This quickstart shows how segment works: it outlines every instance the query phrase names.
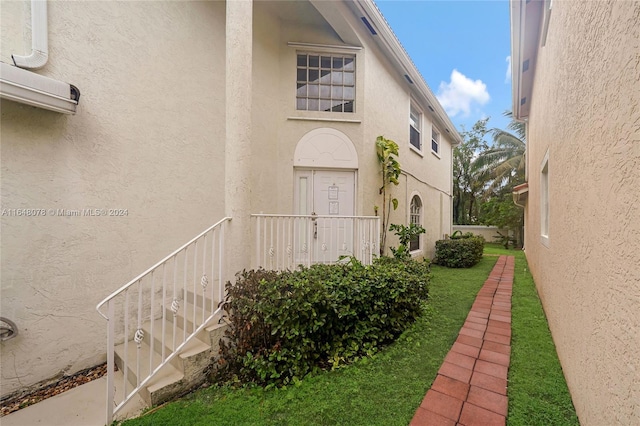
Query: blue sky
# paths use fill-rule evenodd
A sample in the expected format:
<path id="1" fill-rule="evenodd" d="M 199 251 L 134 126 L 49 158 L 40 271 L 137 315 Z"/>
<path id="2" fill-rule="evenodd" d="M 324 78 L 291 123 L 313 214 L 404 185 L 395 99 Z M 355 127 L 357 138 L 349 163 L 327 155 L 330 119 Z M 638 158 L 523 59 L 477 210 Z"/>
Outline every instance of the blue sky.
<path id="1" fill-rule="evenodd" d="M 509 56 L 510 52 L 509 3 L 505 0 L 376 0 L 376 3 L 432 90 L 436 95 L 460 132 L 462 124 L 468 131 L 478 119 L 490 116 L 489 127 L 505 128 L 509 121 L 501 114 L 511 108 L 511 89 Z"/>

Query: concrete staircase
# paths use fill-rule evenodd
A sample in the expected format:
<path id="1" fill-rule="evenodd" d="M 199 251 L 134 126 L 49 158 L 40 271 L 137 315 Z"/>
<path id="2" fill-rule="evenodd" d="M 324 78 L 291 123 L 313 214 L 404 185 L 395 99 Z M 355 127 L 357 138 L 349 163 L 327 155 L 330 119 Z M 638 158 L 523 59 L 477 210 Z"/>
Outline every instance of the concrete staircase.
<path id="1" fill-rule="evenodd" d="M 151 370 L 155 370 L 173 352 L 173 348 L 179 344 L 195 330 L 203 317 L 202 303 L 212 306 L 212 301 L 197 295 L 194 300 L 193 293 L 187 291 L 184 306 L 175 314 L 166 306 L 163 317 L 143 323 L 142 328 L 145 337 L 138 343 L 133 340 L 115 346 L 115 363 L 121 373 L 126 374 L 128 390 L 137 386 L 139 377 L 143 378 L 148 377 Z M 146 385 L 140 390 L 139 395 L 148 406 L 158 405 L 179 396 L 200 385 L 206 380 L 206 373 L 214 357 L 219 354 L 219 342 L 228 326 L 219 315 L 211 320 L 205 328 L 192 337 L 178 355 L 156 372 Z"/>

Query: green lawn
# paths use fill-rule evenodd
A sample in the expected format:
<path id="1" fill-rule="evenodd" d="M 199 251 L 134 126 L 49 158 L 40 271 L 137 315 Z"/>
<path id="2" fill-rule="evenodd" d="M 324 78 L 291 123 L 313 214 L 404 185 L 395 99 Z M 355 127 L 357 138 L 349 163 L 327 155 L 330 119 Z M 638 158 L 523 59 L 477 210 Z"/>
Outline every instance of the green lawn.
<path id="1" fill-rule="evenodd" d="M 485 256 L 479 264 L 470 269 L 450 269 L 434 266 L 430 301 L 424 316 L 405 332 L 395 344 L 373 357 L 362 360 L 350 366 L 304 379 L 299 385 L 281 389 L 234 389 L 213 387 L 199 391 L 141 417 L 126 422 L 126 426 L 139 425 L 371 425 L 407 425 L 435 377 L 444 358 L 455 340 L 474 299 L 496 261 L 498 256 Z M 524 258 L 521 252 L 508 251 L 516 256 L 516 273 L 513 302 L 513 344 L 509 391 L 509 424 L 546 425 L 578 424 L 541 308 L 530 275 L 524 271 Z M 504 252 L 499 246 L 489 246 L 486 254 L 498 254 Z"/>
<path id="2" fill-rule="evenodd" d="M 567 387 L 548 326 L 547 321 L 523 252 L 519 250 L 506 250 L 498 245 L 489 244 L 485 249 L 485 253 L 515 255 L 515 269 L 512 302 L 512 343 L 511 363 L 509 371 L 508 393 L 509 405 L 507 424 L 512 426 L 529 425 L 580 425 Z"/>

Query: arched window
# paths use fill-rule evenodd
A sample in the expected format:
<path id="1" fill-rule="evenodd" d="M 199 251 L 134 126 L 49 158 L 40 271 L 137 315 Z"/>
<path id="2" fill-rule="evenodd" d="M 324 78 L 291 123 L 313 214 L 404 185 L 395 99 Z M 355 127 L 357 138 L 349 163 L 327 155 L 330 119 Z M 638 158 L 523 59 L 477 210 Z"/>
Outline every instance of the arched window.
<path id="1" fill-rule="evenodd" d="M 410 207 L 410 223 L 418 225 L 422 225 L 422 203 L 420 198 L 418 195 L 414 195 L 411 200 Z M 410 251 L 420 250 L 420 237 L 419 235 L 410 241 Z"/>

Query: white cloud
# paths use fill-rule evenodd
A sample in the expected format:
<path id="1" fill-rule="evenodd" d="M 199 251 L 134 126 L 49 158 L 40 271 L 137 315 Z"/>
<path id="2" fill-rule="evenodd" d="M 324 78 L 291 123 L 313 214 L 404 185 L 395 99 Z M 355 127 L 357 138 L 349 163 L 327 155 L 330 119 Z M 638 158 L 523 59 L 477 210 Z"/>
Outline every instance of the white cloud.
<path id="1" fill-rule="evenodd" d="M 451 72 L 450 83 L 441 82 L 438 91 L 437 97 L 442 106 L 450 116 L 455 116 L 461 112 L 464 116 L 468 116 L 473 102 L 482 105 L 486 104 L 490 99 L 485 83 L 480 80 L 473 80 L 467 77 L 455 69 Z"/>
<path id="2" fill-rule="evenodd" d="M 507 69 L 505 77 L 505 84 L 509 83 L 511 80 L 511 73 L 512 69 L 511 60 L 511 56 L 507 56 L 506 59 L 505 59 L 508 65 L 507 64 Z"/>

